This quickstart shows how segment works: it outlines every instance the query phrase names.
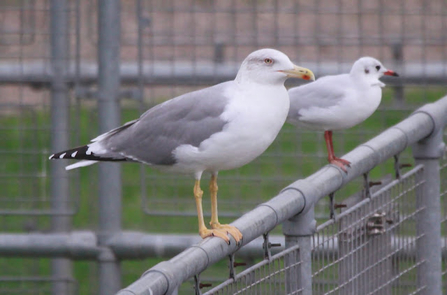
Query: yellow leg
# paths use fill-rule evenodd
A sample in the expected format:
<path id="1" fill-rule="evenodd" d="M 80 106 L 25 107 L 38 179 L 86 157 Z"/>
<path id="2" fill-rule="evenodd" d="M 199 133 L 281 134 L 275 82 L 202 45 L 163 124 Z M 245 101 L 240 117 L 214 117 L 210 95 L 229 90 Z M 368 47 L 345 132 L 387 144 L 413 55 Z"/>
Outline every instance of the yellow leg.
<path id="1" fill-rule="evenodd" d="M 229 225 L 224 224 L 224 225 L 220 224 L 218 220 L 217 199 L 217 193 L 218 189 L 217 182 L 217 176 L 216 174 L 212 174 L 210 182 L 211 207 L 211 219 L 210 224 L 213 229 L 219 230 L 223 230 L 233 236 L 236 242 L 240 242 L 242 238 L 242 234 L 236 227 Z"/>
<path id="2" fill-rule="evenodd" d="M 203 192 L 200 187 L 200 180 L 196 180 L 195 182 L 194 191 L 194 195 L 196 203 L 197 212 L 198 216 L 198 219 L 199 233 L 203 233 L 202 232 L 207 230 L 207 229 L 204 222 L 202 204 L 202 198 Z"/>
<path id="3" fill-rule="evenodd" d="M 210 225 L 212 226 L 215 224 L 219 224 L 218 218 L 217 201 L 217 193 L 218 189 L 217 180 L 217 176 L 214 174 L 212 174 L 211 177 L 209 189 L 210 190 L 211 202 L 211 218 Z"/>
<path id="4" fill-rule="evenodd" d="M 214 236 L 219 237 L 223 239 L 228 243 L 229 243 L 229 239 L 225 231 L 217 229 L 210 230 L 206 228 L 204 221 L 203 215 L 202 202 L 202 198 L 203 192 L 200 187 L 200 180 L 196 180 L 195 182 L 194 191 L 194 195 L 196 203 L 198 218 L 199 233 L 202 238 L 205 238 L 210 236 Z"/>

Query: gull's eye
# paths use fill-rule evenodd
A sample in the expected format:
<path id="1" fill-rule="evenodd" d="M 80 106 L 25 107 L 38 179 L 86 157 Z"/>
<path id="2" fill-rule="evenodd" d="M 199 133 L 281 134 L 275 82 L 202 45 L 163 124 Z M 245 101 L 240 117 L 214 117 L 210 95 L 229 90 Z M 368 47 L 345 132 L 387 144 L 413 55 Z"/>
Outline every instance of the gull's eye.
<path id="1" fill-rule="evenodd" d="M 265 64 L 269 64 L 269 65 L 273 64 L 273 59 L 267 58 L 265 58 L 264 61 Z"/>
<path id="2" fill-rule="evenodd" d="M 365 68 L 364 72 L 367 74 L 369 73 L 369 69 Z"/>
<path id="3" fill-rule="evenodd" d="M 381 67 L 379 65 L 374 68 L 378 69 L 376 70 L 379 71 Z"/>

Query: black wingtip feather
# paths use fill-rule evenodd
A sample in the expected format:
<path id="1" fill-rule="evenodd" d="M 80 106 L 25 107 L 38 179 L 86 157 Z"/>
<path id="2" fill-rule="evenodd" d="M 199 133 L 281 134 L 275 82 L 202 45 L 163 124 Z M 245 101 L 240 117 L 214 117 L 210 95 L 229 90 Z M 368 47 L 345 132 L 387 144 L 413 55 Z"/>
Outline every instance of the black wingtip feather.
<path id="1" fill-rule="evenodd" d="M 65 159 L 87 160 L 104 161 L 127 161 L 127 159 L 123 158 L 121 159 L 100 157 L 91 153 L 87 154 L 87 151 L 89 147 L 87 144 L 83 146 L 67 150 L 53 154 L 49 157 L 50 160 Z"/>
<path id="2" fill-rule="evenodd" d="M 49 157 L 50 160 L 63 159 L 77 159 L 81 160 L 82 159 L 86 159 L 88 147 L 86 144 L 85 146 L 83 146 L 67 150 L 53 154 Z"/>

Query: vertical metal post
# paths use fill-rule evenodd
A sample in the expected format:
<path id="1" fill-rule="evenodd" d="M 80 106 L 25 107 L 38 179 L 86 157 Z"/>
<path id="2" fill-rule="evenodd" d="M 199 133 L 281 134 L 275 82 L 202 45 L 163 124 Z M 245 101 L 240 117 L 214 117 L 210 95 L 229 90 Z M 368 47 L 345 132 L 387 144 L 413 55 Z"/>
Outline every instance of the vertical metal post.
<path id="1" fill-rule="evenodd" d="M 401 42 L 399 42 L 392 45 L 392 54 L 394 61 L 394 65 L 396 68 L 395 70 L 399 73 L 402 68 L 403 62 L 403 46 Z M 396 80 L 398 80 L 393 83 L 397 83 L 397 85 L 393 86 L 395 101 L 395 102 L 398 106 L 402 106 L 404 102 L 404 92 L 403 83 L 401 79 L 396 79 Z"/>
<path id="2" fill-rule="evenodd" d="M 68 9 L 66 0 L 52 0 L 50 7 L 51 19 L 50 23 L 51 53 L 51 64 L 53 73 L 51 84 L 51 151 L 59 151 L 68 148 L 69 138 L 68 132 L 69 116 L 69 99 L 67 86 L 65 80 L 68 57 Z M 67 232 L 71 230 L 71 217 L 67 215 L 70 211 L 69 204 L 69 183 L 68 174 L 65 169 L 66 162 L 58 161 L 51 161 L 51 208 L 55 215 L 53 215 L 51 224 L 53 232 Z M 55 279 L 52 286 L 52 294 L 58 295 L 69 294 L 69 287 L 68 283 L 72 277 L 72 264 L 69 259 L 61 258 L 51 260 L 52 277 Z"/>
<path id="3" fill-rule="evenodd" d="M 312 295 L 312 268 L 311 253 L 312 249 L 311 244 L 312 235 L 315 233 L 316 225 L 316 221 L 314 218 L 314 207 L 313 204 L 307 212 L 296 215 L 283 223 L 283 233 L 285 236 L 285 247 L 286 249 L 299 244 L 299 256 L 294 256 L 290 255 L 285 258 L 286 276 L 286 290 L 287 294 L 295 294 L 298 290 L 302 290 L 301 295 Z"/>
<path id="4" fill-rule="evenodd" d="M 431 295 L 442 294 L 441 226 L 440 178 L 440 173 L 439 158 L 443 155 L 444 144 L 442 140 L 442 129 L 435 131 L 433 135 L 419 142 L 413 146 L 413 154 L 417 164 L 425 165 L 423 175 L 424 182 L 421 188 L 417 190 L 416 203 L 417 208 L 425 208 L 416 217 L 416 229 L 418 238 L 416 245 L 416 253 L 417 261 L 421 263 L 417 271 L 418 278 L 417 280 L 418 288 L 424 288 L 423 295 Z"/>
<path id="5" fill-rule="evenodd" d="M 120 125 L 120 105 L 119 101 L 120 85 L 120 0 L 98 0 L 98 60 L 99 64 L 98 99 L 99 128 L 100 133 L 106 132 Z M 111 236 L 121 230 L 121 197 L 122 193 L 121 182 L 121 172 L 120 165 L 115 163 L 100 163 L 99 168 L 99 244 L 104 245 Z M 112 252 L 106 251 L 99 258 L 99 295 L 114 294 L 121 288 L 121 277 L 120 264 Z"/>

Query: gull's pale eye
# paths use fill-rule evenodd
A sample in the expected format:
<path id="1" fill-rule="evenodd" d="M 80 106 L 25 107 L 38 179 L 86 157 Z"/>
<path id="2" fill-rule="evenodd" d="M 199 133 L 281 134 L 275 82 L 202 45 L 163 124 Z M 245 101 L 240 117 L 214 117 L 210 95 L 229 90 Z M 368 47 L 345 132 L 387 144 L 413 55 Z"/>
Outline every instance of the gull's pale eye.
<path id="1" fill-rule="evenodd" d="M 270 64 L 268 65 L 273 64 L 273 59 L 267 58 L 265 58 L 264 61 L 265 64 Z"/>
<path id="2" fill-rule="evenodd" d="M 364 71 L 367 75 L 369 73 L 369 69 L 366 68 Z"/>
<path id="3" fill-rule="evenodd" d="M 379 65 L 374 68 L 378 69 L 376 70 L 379 71 L 381 67 Z"/>

